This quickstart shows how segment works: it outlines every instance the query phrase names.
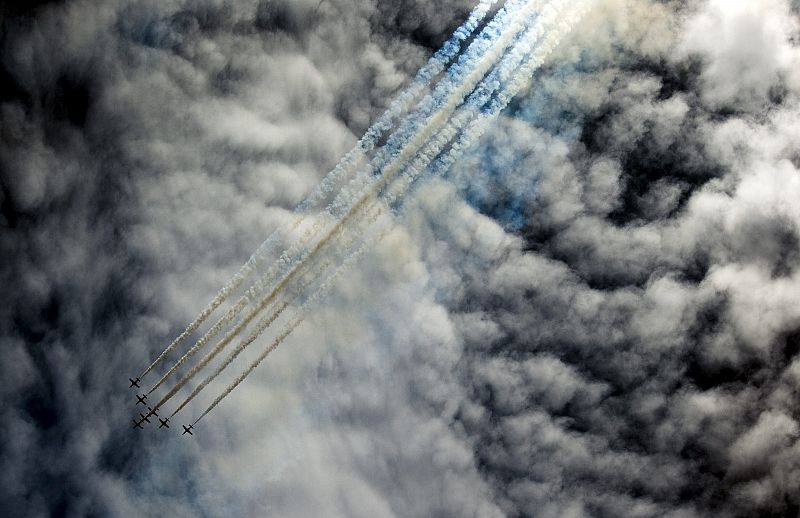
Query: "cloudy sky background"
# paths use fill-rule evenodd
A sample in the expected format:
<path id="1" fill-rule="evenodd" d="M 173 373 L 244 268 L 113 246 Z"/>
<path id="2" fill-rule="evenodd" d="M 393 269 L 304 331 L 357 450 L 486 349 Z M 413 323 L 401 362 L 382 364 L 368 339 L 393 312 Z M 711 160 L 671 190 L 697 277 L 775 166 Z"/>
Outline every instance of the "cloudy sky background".
<path id="1" fill-rule="evenodd" d="M 345 277 L 302 327 L 200 425 L 192 441 L 155 429 L 131 431 L 132 400 L 127 384 L 182 328 L 272 230 L 289 225 L 293 207 L 324 175 L 473 7 L 469 0 L 302 0 L 104 1 L 9 3 L 0 7 L 0 280 L 5 301 L 0 307 L 0 507 L 13 516 L 407 516 L 676 517 L 796 516 L 800 503 L 800 3 L 793 0 L 596 0 L 596 6 L 557 50 L 535 81 L 445 180 L 423 184 L 392 232 Z"/>

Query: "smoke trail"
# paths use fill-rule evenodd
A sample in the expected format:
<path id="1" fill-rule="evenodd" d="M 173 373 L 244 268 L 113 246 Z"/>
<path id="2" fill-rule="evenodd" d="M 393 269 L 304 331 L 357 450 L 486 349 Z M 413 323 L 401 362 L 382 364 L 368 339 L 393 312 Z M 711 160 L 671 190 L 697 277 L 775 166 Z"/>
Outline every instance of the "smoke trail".
<path id="1" fill-rule="evenodd" d="M 521 9 L 515 12 L 520 0 L 510 0 L 481 32 L 478 39 L 473 42 L 448 72 L 448 77 L 437 86 L 433 95 L 423 103 L 422 113 L 434 112 L 425 118 L 418 113 L 408 117 L 374 159 L 366 171 L 383 170 L 379 177 L 363 175 L 351 181 L 328 207 L 325 212 L 332 215 L 347 211 L 339 219 L 344 223 L 352 212 L 353 203 L 363 203 L 364 199 L 378 191 L 419 149 L 424 142 L 439 128 L 478 81 L 495 62 L 521 28 L 526 18 L 534 8 L 535 2 L 524 3 Z M 392 161 L 383 165 L 388 155 Z"/>
<path id="2" fill-rule="evenodd" d="M 450 116 L 459 103 L 463 101 L 468 92 L 474 89 L 477 82 L 494 64 L 527 19 L 526 16 L 532 16 L 533 3 L 529 3 L 513 19 L 505 31 L 500 33 L 500 37 L 493 41 L 490 47 L 494 50 L 483 55 L 478 63 L 468 73 L 466 77 L 461 77 L 459 87 L 450 92 L 448 98 L 428 121 L 425 127 L 414 136 L 402 149 L 398 155 L 384 170 L 381 176 L 383 180 L 390 180 L 395 171 L 399 170 L 419 149 L 423 142 L 428 140 L 446 118 Z M 424 149 L 417 168 L 425 166 L 457 132 L 460 127 L 450 124 L 446 131 L 440 133 Z M 364 194 L 359 204 L 378 189 L 374 189 Z M 257 330 L 250 341 L 243 342 L 245 347 L 262 332 Z M 340 226 L 346 222 L 349 212 L 341 220 Z M 234 351 L 233 357 L 237 356 L 239 351 Z M 176 412 L 185 406 L 186 401 Z M 218 372 L 211 376 L 212 380 Z M 203 387 L 208 383 L 204 383 L 199 389 Z M 543 20 L 550 20 L 546 16 Z M 193 398 L 196 392 L 189 397 Z M 442 92 L 442 88 L 436 90 Z M 230 362 L 226 362 L 223 368 Z"/>
<path id="3" fill-rule="evenodd" d="M 383 133 L 392 127 L 392 122 L 412 104 L 416 101 L 427 86 L 461 50 L 461 44 L 472 35 L 497 0 L 481 0 L 464 23 L 454 33 L 451 37 L 418 72 L 411 84 L 402 91 L 380 118 L 370 126 L 354 148 L 346 154 L 336 166 L 295 210 L 295 214 L 301 214 L 314 207 L 328 195 L 343 174 L 347 172 L 358 157 L 373 149 L 376 143 Z M 277 241 L 277 232 L 265 240 L 228 283 L 223 286 L 212 300 L 195 318 L 179 336 L 173 340 L 157 358 L 139 375 L 140 379 L 145 376 L 204 322 L 255 270 L 262 259 L 267 256 Z M 295 220 L 292 230 L 298 226 L 303 218 Z"/>
<path id="4" fill-rule="evenodd" d="M 347 257 L 344 261 L 295 313 L 291 320 L 287 323 L 282 331 L 264 351 L 224 390 L 192 424 L 196 424 L 212 410 L 226 397 L 274 350 L 302 323 L 309 308 L 329 291 L 341 274 L 349 267 L 373 244 L 381 240 L 387 234 L 391 227 L 389 227 L 367 239 L 363 243 L 354 253 Z"/>
<path id="5" fill-rule="evenodd" d="M 512 18 L 512 21 L 488 47 L 489 52 L 484 53 L 475 65 L 466 70 L 466 75 L 451 74 L 450 85 L 436 87 L 438 92 L 446 91 L 449 95 L 442 101 L 436 102 L 436 111 L 426 119 L 424 127 L 418 128 L 418 123 L 414 122 L 410 126 L 418 130 L 398 151 L 392 154 L 392 161 L 384 167 L 379 178 L 372 182 L 372 189 L 368 189 L 354 205 L 345 202 L 340 195 L 325 212 L 338 212 L 337 205 L 343 209 L 346 205 L 350 205 L 349 209 L 315 247 L 297 261 L 294 267 L 273 292 L 281 289 L 298 268 L 307 261 L 312 260 L 320 249 L 339 231 L 346 225 L 352 215 L 383 185 L 415 155 L 425 141 L 432 137 L 447 120 L 468 93 L 475 89 L 475 85 L 497 61 L 498 55 L 502 53 L 516 35 L 530 10 L 531 4 L 526 4 L 524 8 Z M 442 146 L 456 134 L 457 127 L 451 124 L 425 148 L 423 154 L 413 164 L 426 164 L 438 153 Z M 561 24 L 557 30 L 546 39 L 545 51 L 549 52 L 562 33 L 570 27 Z M 156 406 L 161 406 L 179 387 L 177 387 Z M 453 78 L 460 78 L 460 84 L 454 84 Z M 549 21 L 555 14 L 543 18 Z M 558 12 L 551 9 L 547 14 Z M 404 127 L 410 127 L 407 122 Z M 555 2 L 559 5 L 563 2 Z"/>
<path id="6" fill-rule="evenodd" d="M 246 327 L 260 311 L 275 300 L 287 284 L 293 280 L 298 274 L 302 274 L 309 266 L 309 259 L 313 259 L 319 251 L 335 237 L 346 230 L 345 224 L 351 215 L 361 209 L 369 198 L 366 196 L 347 213 L 348 218 L 338 221 L 334 226 L 301 260 L 297 261 L 291 269 L 260 303 L 248 313 L 244 319 L 233 329 L 228 332 L 223 339 L 218 342 L 213 349 L 204 356 L 154 407 L 149 415 L 156 411 L 190 380 L 193 376 L 203 368 L 226 347 L 228 343 Z"/>
<path id="7" fill-rule="evenodd" d="M 443 98 L 433 105 L 437 109 L 427 120 L 423 128 L 417 131 L 384 169 L 378 179 L 371 178 L 371 187 L 361 191 L 361 196 L 353 206 L 350 188 L 343 188 L 336 200 L 326 209 L 325 213 L 332 215 L 350 207 L 347 211 L 315 247 L 297 261 L 292 269 L 272 291 L 268 299 L 274 298 L 302 264 L 314 258 L 319 250 L 330 240 L 333 234 L 344 227 L 352 215 L 400 169 L 441 126 L 463 100 L 467 94 L 494 64 L 519 31 L 526 18 L 534 8 L 534 2 L 525 3 L 519 12 L 512 13 L 510 22 L 505 24 L 509 13 L 519 2 L 511 0 L 480 33 L 487 36 L 484 41 L 473 43 L 455 66 L 468 70 L 467 76 L 449 73 L 450 77 L 444 86 L 437 86 L 434 98 Z M 228 337 L 239 332 L 244 325 L 235 328 L 190 372 L 189 377 L 206 364 L 230 341 Z M 189 379 L 185 377 L 158 405 L 173 395 Z M 249 313 L 245 320 L 245 326 L 264 306 L 260 305 Z M 478 61 L 469 71 L 468 66 L 472 66 L 474 61 Z M 454 83 L 459 78 L 460 84 Z M 419 124 L 411 124 L 412 128 Z"/>
<path id="8" fill-rule="evenodd" d="M 270 285 L 277 276 L 279 271 L 289 265 L 291 257 L 299 253 L 298 248 L 304 247 L 313 236 L 312 229 L 307 229 L 303 236 L 286 249 L 266 273 L 248 289 L 226 313 L 172 366 L 149 391 L 148 394 L 152 393 L 164 383 L 173 373 L 198 352 L 212 339 L 216 336 L 243 310 L 263 292 L 265 286 Z"/>
<path id="9" fill-rule="evenodd" d="M 523 87 L 529 83 L 533 73 L 543 62 L 572 24 L 580 17 L 587 6 L 585 0 L 578 0 L 576 9 L 567 13 L 554 30 L 546 31 L 547 26 L 552 24 L 567 2 L 563 0 L 556 0 L 544 8 L 535 25 L 525 33 L 518 44 L 504 56 L 501 62 L 467 99 L 466 105 L 435 138 L 405 171 L 401 180 L 388 191 L 384 198 L 391 204 L 393 200 L 401 196 L 423 168 L 427 167 L 432 157 L 472 119 L 478 117 L 478 120 L 469 124 L 452 145 L 449 152 L 439 157 L 431 168 L 431 176 L 443 174 L 462 153 L 483 134 L 489 121 L 493 120 L 508 103 Z M 537 48 L 537 43 L 542 34 L 548 35 Z M 507 83 L 506 88 L 501 88 L 502 83 Z M 498 91 L 497 97 L 491 98 Z"/>
<path id="10" fill-rule="evenodd" d="M 483 105 L 489 98 L 477 99 L 470 109 L 478 113 L 479 120 L 462 133 L 452 147 L 449 153 L 438 158 L 435 164 L 431 167 L 432 175 L 442 175 L 448 170 L 461 154 L 473 145 L 485 132 L 489 123 L 496 117 L 521 90 L 528 87 L 536 70 L 541 66 L 563 36 L 570 30 L 571 26 L 581 18 L 589 8 L 589 3 L 585 0 L 581 0 L 575 3 L 575 8 L 571 12 L 567 12 L 559 25 L 558 30 L 549 32 L 540 46 L 536 49 L 532 55 L 527 56 L 522 66 L 518 67 L 509 66 L 501 71 L 499 80 L 503 81 L 508 80 L 507 86 L 499 92 L 498 96 L 491 100 L 488 106 Z"/>
<path id="11" fill-rule="evenodd" d="M 350 183 L 330 205 L 329 209 L 334 215 L 347 208 L 352 202 L 352 193 L 361 193 L 376 181 L 371 172 L 382 170 L 396 171 L 398 160 L 401 165 L 411 156 L 408 144 L 422 135 L 426 138 L 437 129 L 436 124 L 441 124 L 443 114 L 447 117 L 473 87 L 475 82 L 486 73 L 513 39 L 536 6 L 537 2 L 525 2 L 521 0 L 510 0 L 506 4 L 484 28 L 469 46 L 466 51 L 448 70 L 446 76 L 437 86 L 432 95 L 426 97 L 419 108 L 403 122 L 386 143 L 376 154 L 369 167 Z M 380 178 L 384 178 L 388 175 L 384 174 Z"/>
<path id="12" fill-rule="evenodd" d="M 407 117 L 390 137 L 386 144 L 378 151 L 368 167 L 342 189 L 339 196 L 329 207 L 334 214 L 345 209 L 351 202 L 369 183 L 372 178 L 372 173 L 385 167 L 386 163 L 393 158 L 410 138 L 419 131 L 420 126 L 431 114 L 441 107 L 443 100 L 477 59 L 486 54 L 508 26 L 508 21 L 523 0 L 509 0 L 480 32 L 464 53 L 448 70 L 446 77 L 438 84 L 434 92 L 426 97 L 415 111 Z M 525 6 L 532 6 L 532 2 Z"/>
<path id="13" fill-rule="evenodd" d="M 260 320 L 252 331 L 237 346 L 219 366 L 201 382 L 181 404 L 177 408 L 170 417 L 174 416 L 192 400 L 229 365 L 273 323 L 275 319 L 272 315 L 267 315 Z M 365 219 L 363 226 L 368 227 L 376 221 L 384 212 L 381 205 L 378 202 L 373 205 L 377 210 L 372 211 L 368 208 L 365 212 Z M 333 260 L 329 259 L 316 269 L 317 276 L 327 270 Z M 348 250 L 357 236 L 353 234 L 353 239 L 343 245 L 344 250 Z M 299 287 L 298 292 L 307 287 L 308 284 Z M 297 292 L 290 301 L 300 295 Z M 350 255 L 345 256 L 345 262 Z M 355 253 L 364 253 L 357 250 Z"/>

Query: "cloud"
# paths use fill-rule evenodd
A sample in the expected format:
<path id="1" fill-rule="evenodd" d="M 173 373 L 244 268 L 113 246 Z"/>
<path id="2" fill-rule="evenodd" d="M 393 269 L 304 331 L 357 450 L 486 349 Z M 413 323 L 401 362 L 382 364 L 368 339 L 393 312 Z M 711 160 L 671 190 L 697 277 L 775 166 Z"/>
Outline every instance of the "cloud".
<path id="1" fill-rule="evenodd" d="M 798 152 L 797 8 L 787 1 L 702 3 L 602 0 L 557 51 L 537 79 L 445 179 L 423 183 L 385 239 L 343 278 L 305 324 L 206 421 L 191 442 L 155 429 L 134 435 L 126 379 L 164 346 L 273 229 L 290 226 L 290 210 L 338 159 L 470 9 L 470 2 L 250 1 L 98 3 L 85 0 L 14 11 L 4 21 L 0 109 L 1 248 L 6 302 L 0 308 L 2 421 L 0 505 L 14 515 L 101 514 L 403 516 L 702 516 L 789 515 L 799 508 L 797 395 L 800 385 L 798 290 Z"/>

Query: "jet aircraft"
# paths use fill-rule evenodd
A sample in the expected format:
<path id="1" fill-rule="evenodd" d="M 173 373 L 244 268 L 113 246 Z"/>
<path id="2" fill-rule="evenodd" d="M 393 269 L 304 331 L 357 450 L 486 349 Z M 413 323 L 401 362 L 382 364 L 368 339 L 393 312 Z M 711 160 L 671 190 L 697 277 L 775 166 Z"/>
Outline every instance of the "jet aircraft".
<path id="1" fill-rule="evenodd" d="M 168 425 L 169 419 L 170 418 L 163 419 L 159 418 L 160 423 L 159 428 L 160 428 L 164 427 L 169 428 L 169 423 Z"/>
<path id="2" fill-rule="evenodd" d="M 138 377 L 134 379 L 133 378 L 129 378 L 129 380 L 131 384 L 129 387 L 130 388 L 134 387 L 139 388 L 139 384 L 140 380 Z"/>
<path id="3" fill-rule="evenodd" d="M 147 394 L 144 394 L 140 396 L 137 396 L 137 404 L 142 403 L 140 404 L 146 405 Z"/>
<path id="4" fill-rule="evenodd" d="M 144 429 L 143 428 L 140 421 L 137 421 L 134 419 L 133 418 L 134 428 Z"/>
<path id="5" fill-rule="evenodd" d="M 192 431 L 191 430 L 193 429 L 193 425 L 189 425 L 188 428 L 184 425 L 182 425 L 184 430 L 182 434 L 183 435 L 185 435 L 187 432 L 189 435 L 193 435 Z"/>

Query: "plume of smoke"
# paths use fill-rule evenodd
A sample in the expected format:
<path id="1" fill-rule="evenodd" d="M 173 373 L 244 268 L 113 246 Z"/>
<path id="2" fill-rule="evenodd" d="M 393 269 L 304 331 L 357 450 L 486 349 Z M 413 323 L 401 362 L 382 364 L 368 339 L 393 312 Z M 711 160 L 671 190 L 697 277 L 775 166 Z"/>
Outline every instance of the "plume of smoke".
<path id="1" fill-rule="evenodd" d="M 349 218 L 397 172 L 419 149 L 423 143 L 435 133 L 475 84 L 493 64 L 509 44 L 511 40 L 519 31 L 525 19 L 524 15 L 530 14 L 535 2 L 525 3 L 520 13 L 515 13 L 510 23 L 506 23 L 508 12 L 520 2 L 511 0 L 480 34 L 500 35 L 486 43 L 487 38 L 482 39 L 483 43 L 470 45 L 466 55 L 459 60 L 459 67 L 471 71 L 466 78 L 461 77 L 462 83 L 459 88 L 452 89 L 453 84 L 460 76 L 451 73 L 446 85 L 437 87 L 435 97 L 441 97 L 450 90 L 455 90 L 438 103 L 438 109 L 425 125 L 383 170 L 380 178 L 373 180 L 366 190 L 344 187 L 335 201 L 326 209 L 325 215 L 339 214 L 342 210 L 347 210 L 324 236 L 315 247 L 298 258 L 295 264 L 273 290 L 268 298 L 273 298 L 302 263 L 313 259 L 324 244 L 330 241 L 333 233 L 340 231 L 348 224 Z M 245 326 L 263 306 L 259 305 L 245 317 Z M 310 231 L 315 234 L 321 231 L 323 225 L 317 224 Z M 358 190 L 361 197 L 353 203 L 353 190 Z M 238 332 L 244 326 L 238 326 L 232 332 Z M 476 67 L 469 69 L 477 60 Z M 418 125 L 411 124 L 412 129 Z"/>
<path id="2" fill-rule="evenodd" d="M 434 135 L 414 161 L 410 169 L 413 173 L 404 175 L 406 186 L 410 183 L 419 171 L 425 167 L 474 115 L 471 111 L 462 111 L 456 118 L 456 122 L 448 123 L 445 128 Z M 520 43 L 515 46 L 510 59 L 504 59 L 496 74 L 502 77 L 508 74 L 509 69 L 520 62 L 525 53 L 530 51 L 545 26 L 551 25 L 566 0 L 556 0 L 544 13 L 534 28 L 528 31 Z M 302 320 L 302 316 L 292 320 L 261 357 L 256 360 L 200 417 L 198 421 L 205 415 L 229 393 L 275 348 L 285 339 Z M 259 336 L 271 321 L 266 319 L 267 324 L 256 328 L 215 372 L 205 380 L 175 412 L 177 412 L 224 369 L 240 352 Z M 485 79 L 469 98 L 468 103 L 484 105 L 501 84 L 493 76 Z M 461 103 L 466 92 L 475 87 L 471 78 L 482 77 L 493 64 L 489 55 L 487 59 L 471 70 L 460 89 L 456 89 L 451 96 L 464 92 L 457 101 Z M 391 175 L 387 175 L 387 170 L 398 170 L 406 162 L 401 159 L 417 151 L 420 146 L 407 146 L 399 155 L 396 161 L 384 170 L 383 176 L 391 180 Z M 558 26 L 555 31 L 555 36 L 548 37 L 543 43 L 549 53 L 568 26 Z M 525 22 L 525 18 L 516 18 L 518 25 L 511 24 L 509 31 L 500 38 L 501 45 L 515 35 L 514 28 Z M 446 118 L 452 111 L 446 103 L 439 112 L 439 118 Z M 425 141 L 433 130 L 419 132 L 413 142 L 418 139 Z M 368 244 L 364 243 L 361 248 L 345 260 L 346 263 L 353 257 L 360 255 Z M 392 190 L 392 197 L 400 196 L 406 189 L 403 187 Z M 313 295 L 315 300 L 323 290 L 321 289 Z M 533 16 L 532 12 L 526 12 L 527 16 Z M 428 128 L 436 126 L 430 123 Z M 431 122 L 437 121 L 435 116 Z"/>
<path id="3" fill-rule="evenodd" d="M 353 149 L 348 152 L 336 166 L 295 210 L 295 214 L 302 214 L 315 207 L 332 191 L 343 176 L 352 170 L 353 163 L 366 153 L 372 150 L 385 131 L 391 128 L 394 120 L 412 105 L 431 82 L 461 50 L 462 43 L 472 35 L 497 0 L 482 0 L 471 12 L 468 18 L 418 72 L 411 84 L 402 91 L 380 118 L 371 125 Z M 139 376 L 141 378 L 147 374 L 203 324 L 208 317 L 256 270 L 265 257 L 270 255 L 278 242 L 278 233 L 274 233 L 265 240 L 240 269 L 220 290 L 179 336 L 175 338 Z M 300 217 L 293 223 L 292 230 L 298 226 L 304 218 Z"/>
<path id="4" fill-rule="evenodd" d="M 272 301 L 303 265 L 314 258 L 324 245 L 345 228 L 352 216 L 380 189 L 422 149 L 422 153 L 415 164 L 414 171 L 428 164 L 455 135 L 463 122 L 456 125 L 447 122 L 457 108 L 497 62 L 533 13 L 534 3 L 530 2 L 523 5 L 505 25 L 487 26 L 498 33 L 489 45 L 471 45 L 468 51 L 478 49 L 487 52 L 474 52 L 472 56 L 454 65 L 448 73 L 449 78 L 437 87 L 434 97 L 445 97 L 435 103 L 436 108 L 431 116 L 426 118 L 423 126 L 413 121 L 409 125 L 417 130 L 393 156 L 392 160 L 381 172 L 380 176 L 372 181 L 370 187 L 333 226 L 310 251 L 300 258 L 284 278 L 260 304 L 250 312 L 245 320 L 246 326 L 265 305 L 267 301 Z M 195 374 L 223 349 L 227 344 L 244 326 L 238 326 L 207 355 L 156 405 L 157 409 L 173 395 Z M 569 26 L 561 23 L 548 37 L 543 44 L 544 51 L 549 53 L 554 45 Z M 540 23 L 545 25 L 553 21 L 564 0 L 556 0 L 555 6 L 547 4 Z M 328 214 L 339 212 L 338 207 L 344 205 L 341 194 L 350 194 L 344 189 L 327 210 Z M 478 91 L 493 91 L 491 84 L 484 79 L 485 86 Z M 496 18 L 505 13 L 513 6 L 509 4 Z M 468 120 L 468 116 L 456 117 L 456 121 Z"/>

